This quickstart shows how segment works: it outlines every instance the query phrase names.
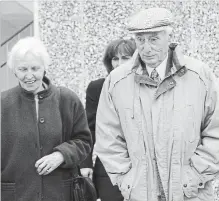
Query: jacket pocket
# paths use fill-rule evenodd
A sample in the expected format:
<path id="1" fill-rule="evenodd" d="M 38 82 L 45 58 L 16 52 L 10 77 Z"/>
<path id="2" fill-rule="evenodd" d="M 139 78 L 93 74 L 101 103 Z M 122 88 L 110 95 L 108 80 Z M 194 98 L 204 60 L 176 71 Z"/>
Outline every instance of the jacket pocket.
<path id="1" fill-rule="evenodd" d="M 63 195 L 63 201 L 71 201 L 71 190 L 72 184 L 71 186 L 72 182 L 72 179 L 66 179 L 68 180 L 63 180 L 62 182 L 63 186 L 62 184 L 63 188 L 63 191 L 62 189 Z"/>
<path id="2" fill-rule="evenodd" d="M 184 195 L 188 198 L 194 198 L 198 197 L 199 191 L 204 188 L 203 184 L 199 177 L 195 171 L 190 165 L 185 165 L 183 168 L 183 179 L 182 177 L 183 185 L 183 189 Z"/>
<path id="3" fill-rule="evenodd" d="M 142 126 L 143 121 L 142 118 L 141 114 L 135 114 L 135 116 L 136 117 L 132 118 L 132 109 L 128 108 L 126 108 L 124 109 L 125 121 L 125 137 L 127 144 L 129 152 L 131 158 L 134 158 L 131 156 L 133 156 L 139 160 L 142 160 L 143 156 L 144 158 L 146 153 L 146 148 L 144 140 L 144 136 Z"/>
<path id="4" fill-rule="evenodd" d="M 13 201 L 17 200 L 15 198 L 15 183 L 1 183 L 1 201 Z"/>
<path id="5" fill-rule="evenodd" d="M 124 198 L 124 201 L 126 201 L 130 200 L 130 196 L 133 185 L 133 168 L 131 168 L 126 174 L 122 176 L 121 184 L 120 184 L 119 188 Z"/>

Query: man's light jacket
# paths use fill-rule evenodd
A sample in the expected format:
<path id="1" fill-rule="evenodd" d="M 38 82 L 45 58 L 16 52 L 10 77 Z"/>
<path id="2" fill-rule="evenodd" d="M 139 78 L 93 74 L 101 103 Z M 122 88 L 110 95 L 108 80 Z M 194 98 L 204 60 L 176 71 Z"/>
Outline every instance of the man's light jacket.
<path id="1" fill-rule="evenodd" d="M 138 201 L 157 201 L 157 196 L 155 186 L 156 177 L 154 177 L 153 164 L 154 158 L 152 152 L 154 151 L 162 184 L 167 201 L 181 201 L 185 200 L 196 201 L 214 201 L 211 182 L 217 175 L 219 171 L 219 85 L 217 80 L 207 65 L 200 61 L 193 58 L 181 55 L 177 57 L 177 51 L 170 47 L 168 54 L 167 69 L 165 78 L 155 89 L 156 83 L 148 77 L 147 73 L 141 73 L 142 66 L 139 61 L 139 55 L 137 50 L 130 61 L 111 72 L 104 84 L 101 94 L 97 113 L 96 128 L 96 141 L 95 150 L 103 163 L 114 185 L 118 185 L 123 195 L 125 200 Z M 153 145 L 151 145 L 150 136 L 153 138 Z M 151 98 L 151 90 L 154 90 L 154 94 Z"/>

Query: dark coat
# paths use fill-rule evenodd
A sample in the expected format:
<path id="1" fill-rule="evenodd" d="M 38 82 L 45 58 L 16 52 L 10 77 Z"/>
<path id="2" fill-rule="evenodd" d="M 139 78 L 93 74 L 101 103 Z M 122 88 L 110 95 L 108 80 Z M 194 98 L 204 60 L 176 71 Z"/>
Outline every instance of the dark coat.
<path id="1" fill-rule="evenodd" d="M 68 121 L 64 122 L 68 129 L 68 134 L 71 140 L 67 142 L 62 143 L 62 122 L 59 107 L 59 89 L 52 85 L 45 76 L 44 80 L 49 86 L 47 89 L 38 93 L 39 103 L 39 116 L 38 121 L 36 115 L 36 106 L 33 94 L 26 91 L 19 86 L 2 93 L 1 102 L 1 113 L 2 117 L 1 132 L 2 133 L 1 140 L 2 144 L 1 153 L 1 173 L 2 201 L 42 201 L 70 201 L 70 184 L 69 180 L 71 176 L 73 168 L 86 158 L 91 149 L 92 142 L 90 133 L 87 122 L 85 111 L 81 102 L 75 93 L 66 88 L 62 88 L 62 91 L 65 96 L 65 103 L 62 107 Z M 36 171 L 35 162 L 42 157 L 55 151 L 59 151 L 63 154 L 65 162 L 55 170 L 46 176 L 39 176 Z"/>
<path id="2" fill-rule="evenodd" d="M 94 169 L 94 181 L 97 191 L 98 194 L 101 200 L 102 201 L 123 201 L 124 198 L 122 196 L 117 186 L 113 186 L 110 180 L 102 163 L 99 159 L 98 157 L 97 157 Z M 97 109 L 100 96 L 103 84 L 105 80 L 106 79 L 102 78 L 91 82 L 88 86 L 86 93 L 86 110 L 89 127 L 91 131 L 94 142 L 95 144 L 95 135 L 96 117 Z M 90 154 L 80 167 L 87 167 L 92 168 L 92 155 Z"/>

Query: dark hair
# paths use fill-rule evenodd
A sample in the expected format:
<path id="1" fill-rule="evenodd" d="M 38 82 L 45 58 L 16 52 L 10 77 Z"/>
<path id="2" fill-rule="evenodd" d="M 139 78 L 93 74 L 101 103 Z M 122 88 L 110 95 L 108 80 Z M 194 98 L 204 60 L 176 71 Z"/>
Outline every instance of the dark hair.
<path id="1" fill-rule="evenodd" d="M 110 73 L 113 69 L 113 67 L 111 63 L 113 57 L 114 57 L 118 54 L 125 54 L 131 56 L 132 56 L 135 51 L 136 47 L 136 45 L 134 39 L 125 40 L 123 39 L 117 39 L 119 40 L 115 40 L 109 43 L 105 51 L 104 57 L 103 58 L 103 62 L 105 66 L 108 73 Z"/>

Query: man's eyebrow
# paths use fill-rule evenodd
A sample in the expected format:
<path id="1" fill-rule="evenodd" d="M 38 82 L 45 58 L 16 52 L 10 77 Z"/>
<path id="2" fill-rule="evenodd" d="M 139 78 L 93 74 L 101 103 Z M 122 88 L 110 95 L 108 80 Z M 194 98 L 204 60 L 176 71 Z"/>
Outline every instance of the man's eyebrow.
<path id="1" fill-rule="evenodd" d="M 151 37 L 158 36 L 159 34 L 159 32 L 147 32 L 151 35 L 148 36 Z M 146 34 L 144 33 L 136 33 L 136 36 L 144 36 Z"/>
<path id="2" fill-rule="evenodd" d="M 142 36 L 146 33 L 137 33 L 134 35 L 138 36 Z"/>

